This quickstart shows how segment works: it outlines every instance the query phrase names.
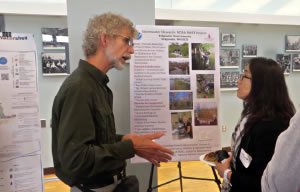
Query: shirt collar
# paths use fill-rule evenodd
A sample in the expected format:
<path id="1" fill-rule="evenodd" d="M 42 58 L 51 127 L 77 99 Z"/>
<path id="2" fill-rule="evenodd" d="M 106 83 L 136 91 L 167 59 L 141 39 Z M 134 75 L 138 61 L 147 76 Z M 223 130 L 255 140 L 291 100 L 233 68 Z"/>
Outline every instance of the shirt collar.
<path id="1" fill-rule="evenodd" d="M 94 78 L 101 83 L 106 84 L 109 82 L 109 79 L 107 75 L 98 69 L 94 66 L 87 62 L 88 61 L 82 60 L 80 59 L 79 63 L 79 67 L 82 68 L 92 75 L 93 79 Z"/>

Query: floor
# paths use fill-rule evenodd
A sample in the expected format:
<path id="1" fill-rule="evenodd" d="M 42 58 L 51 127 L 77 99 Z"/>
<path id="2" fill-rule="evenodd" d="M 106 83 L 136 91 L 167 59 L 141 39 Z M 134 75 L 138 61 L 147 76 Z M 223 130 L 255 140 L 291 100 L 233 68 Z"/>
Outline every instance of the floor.
<path id="1" fill-rule="evenodd" d="M 214 179 L 213 173 L 211 167 L 206 164 L 199 161 L 190 161 L 188 162 L 181 162 L 182 172 L 182 176 L 187 177 L 197 178 Z M 197 191 L 206 192 L 219 192 L 217 185 L 214 181 L 209 181 L 193 179 L 189 179 L 183 178 L 182 181 L 183 182 L 182 186 L 184 192 L 193 192 Z M 162 184 L 171 180 L 179 178 L 179 171 L 177 162 L 170 162 L 168 163 L 161 163 L 161 167 L 157 169 L 158 179 L 158 185 Z M 45 182 L 44 186 L 45 188 L 44 192 L 69 192 L 69 187 L 56 178 L 55 175 L 46 175 L 45 178 Z M 180 179 L 162 186 L 158 187 L 158 192 L 180 192 Z"/>
<path id="2" fill-rule="evenodd" d="M 182 176 L 187 177 L 197 178 L 214 179 L 213 173 L 211 167 L 206 164 L 199 161 L 190 161 L 186 162 L 181 162 Z M 183 183 L 182 186 L 184 192 L 194 192 L 198 191 L 205 192 L 218 192 L 219 190 L 217 184 L 213 181 L 209 181 L 193 179 L 182 179 Z M 179 171 L 177 162 L 171 162 L 169 163 L 164 163 L 158 170 L 158 185 L 164 183 L 173 179 L 179 178 Z M 158 192 L 180 192 L 180 180 L 165 185 L 158 188 Z"/>
<path id="3" fill-rule="evenodd" d="M 61 181 L 54 175 L 50 174 L 52 175 L 46 175 L 44 178 L 44 192 L 69 192 L 70 190 L 70 188 Z"/>

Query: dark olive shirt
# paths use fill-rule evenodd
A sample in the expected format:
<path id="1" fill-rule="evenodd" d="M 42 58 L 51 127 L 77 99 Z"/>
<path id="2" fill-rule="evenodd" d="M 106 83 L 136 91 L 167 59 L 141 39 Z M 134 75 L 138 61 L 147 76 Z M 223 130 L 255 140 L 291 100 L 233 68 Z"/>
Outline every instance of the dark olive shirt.
<path id="1" fill-rule="evenodd" d="M 92 65 L 80 59 L 78 68 L 64 81 L 54 100 L 52 111 L 52 150 L 55 170 L 58 177 L 67 184 L 71 186 L 78 184 L 93 183 L 98 181 L 105 177 L 116 174 L 126 167 L 126 159 L 132 158 L 134 155 L 133 143 L 129 140 L 125 141 L 121 141 L 122 135 L 117 135 L 116 132 L 113 111 L 113 95 L 107 84 L 109 80 L 105 74 Z"/>

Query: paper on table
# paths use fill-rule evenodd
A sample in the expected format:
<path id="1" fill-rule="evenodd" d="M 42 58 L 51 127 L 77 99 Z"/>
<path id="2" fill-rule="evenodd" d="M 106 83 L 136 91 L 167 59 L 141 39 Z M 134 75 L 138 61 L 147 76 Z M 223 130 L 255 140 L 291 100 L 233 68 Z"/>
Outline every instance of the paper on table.
<path id="1" fill-rule="evenodd" d="M 206 163 L 211 166 L 215 166 L 217 165 L 213 162 L 205 160 L 204 158 L 206 154 L 204 154 L 199 157 L 200 161 L 204 162 L 205 163 Z"/>

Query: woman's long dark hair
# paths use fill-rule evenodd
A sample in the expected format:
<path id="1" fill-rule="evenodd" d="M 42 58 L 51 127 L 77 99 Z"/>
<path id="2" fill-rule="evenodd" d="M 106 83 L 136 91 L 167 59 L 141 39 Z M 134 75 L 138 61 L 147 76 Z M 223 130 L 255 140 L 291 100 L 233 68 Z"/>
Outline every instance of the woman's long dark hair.
<path id="1" fill-rule="evenodd" d="M 272 120 L 277 119 L 281 120 L 286 127 L 288 127 L 290 118 L 295 114 L 295 108 L 289 96 L 288 91 L 283 72 L 280 66 L 274 60 L 261 57 L 250 59 L 249 68 L 252 75 L 252 81 L 251 90 L 244 103 L 244 109 L 242 113 L 242 117 L 248 115 L 248 119 L 245 128 L 245 132 L 249 131 L 253 124 L 258 121 L 265 120 Z"/>

